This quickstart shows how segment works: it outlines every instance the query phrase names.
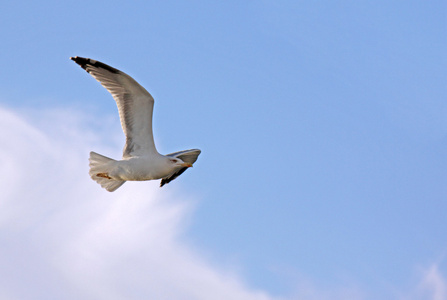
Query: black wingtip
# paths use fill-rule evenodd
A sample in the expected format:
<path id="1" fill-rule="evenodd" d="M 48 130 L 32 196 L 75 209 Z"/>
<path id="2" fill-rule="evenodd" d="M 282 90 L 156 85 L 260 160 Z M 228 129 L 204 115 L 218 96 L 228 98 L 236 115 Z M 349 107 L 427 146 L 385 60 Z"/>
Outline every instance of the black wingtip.
<path id="1" fill-rule="evenodd" d="M 73 57 L 70 57 L 71 61 L 72 60 L 84 69 L 86 69 L 87 64 L 90 64 L 90 59 L 77 56 Z"/>
<path id="2" fill-rule="evenodd" d="M 77 63 L 79 65 L 84 69 L 86 70 L 87 66 L 88 65 L 92 66 L 96 68 L 101 68 L 106 70 L 112 73 L 119 74 L 117 73 L 121 73 L 121 71 L 101 62 L 88 58 L 81 57 L 77 56 L 73 57 L 70 57 L 70 59 Z"/>
<path id="3" fill-rule="evenodd" d="M 78 56 L 73 56 L 75 57 L 70 57 L 70 59 L 75 61 L 80 60 L 88 60 L 90 59 Z"/>

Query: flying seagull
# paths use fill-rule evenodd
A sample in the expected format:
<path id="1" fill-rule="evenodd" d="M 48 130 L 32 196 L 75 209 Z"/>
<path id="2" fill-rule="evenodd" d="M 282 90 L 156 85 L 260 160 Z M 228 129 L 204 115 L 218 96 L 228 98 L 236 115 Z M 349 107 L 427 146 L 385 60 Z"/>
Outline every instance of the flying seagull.
<path id="1" fill-rule="evenodd" d="M 202 151 L 198 149 L 183 150 L 162 156 L 156 149 L 153 137 L 152 126 L 152 119 L 154 100 L 150 93 L 131 77 L 123 72 L 101 62 L 91 59 L 77 56 L 70 58 L 84 69 L 105 87 L 112 95 L 117 105 L 121 123 L 126 139 L 126 143 L 124 147 L 122 160 L 118 161 L 90 151 L 89 166 L 89 176 L 109 192 L 113 192 L 127 181 L 141 181 L 161 179 L 160 187 L 172 181 L 192 166 Z"/>

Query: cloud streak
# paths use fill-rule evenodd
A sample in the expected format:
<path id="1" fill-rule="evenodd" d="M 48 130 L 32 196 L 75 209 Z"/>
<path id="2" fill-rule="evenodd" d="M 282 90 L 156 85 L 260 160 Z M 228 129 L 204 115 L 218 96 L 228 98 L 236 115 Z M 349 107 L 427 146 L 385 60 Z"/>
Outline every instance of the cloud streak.
<path id="1" fill-rule="evenodd" d="M 441 262 L 436 262 L 425 268 L 420 273 L 420 279 L 416 287 L 409 297 L 403 297 L 403 299 L 407 300 L 421 300 L 425 299 L 436 300 L 447 300 L 447 281 L 440 269 L 441 267 Z"/>
<path id="2" fill-rule="evenodd" d="M 445 278 L 442 275 L 439 269 L 438 265 L 434 264 L 427 271 L 424 277 L 422 284 L 422 288 L 429 290 L 432 295 L 433 300 L 443 300 L 447 299 L 447 287 Z"/>
<path id="3" fill-rule="evenodd" d="M 187 225 L 187 218 L 192 212 L 192 201 L 169 189 L 159 189 L 156 183 L 130 183 L 114 193 L 107 193 L 87 176 L 87 155 L 95 135 L 82 125 L 76 117 L 68 118 L 68 112 L 39 112 L 40 116 L 44 115 L 46 121 L 37 127 L 16 113 L 0 108 L 0 162 L 2 169 L 0 176 L 1 195 L 0 206 L 0 298 L 5 299 L 238 299 L 273 299 L 267 293 L 249 288 L 237 274 L 221 266 L 213 266 L 185 242 L 184 229 Z"/>
<path id="4" fill-rule="evenodd" d="M 90 150 L 95 150 L 105 154 L 118 151 L 100 140 L 102 135 L 113 138 L 107 131 L 107 126 L 96 126 L 93 132 L 87 125 L 93 123 L 85 116 L 66 110 L 28 112 L 26 117 L 0 107 L 0 244 L 0 300 L 35 299 L 207 299 L 266 300 L 275 298 L 266 292 L 250 288 L 238 273 L 227 267 L 212 265 L 188 241 L 185 229 L 194 209 L 192 196 L 182 194 L 173 186 L 159 190 L 157 182 L 130 183 L 113 193 L 106 192 L 89 178 L 87 157 Z M 408 300 L 424 299 L 437 300 L 447 299 L 447 281 L 440 269 L 440 264 L 434 264 L 424 271 L 414 286 L 406 291 L 396 286 L 394 293 L 398 298 Z M 322 288 L 306 278 L 298 278 L 291 290 L 290 299 L 373 299 L 354 285 Z M 112 126 L 115 131 L 119 126 Z"/>

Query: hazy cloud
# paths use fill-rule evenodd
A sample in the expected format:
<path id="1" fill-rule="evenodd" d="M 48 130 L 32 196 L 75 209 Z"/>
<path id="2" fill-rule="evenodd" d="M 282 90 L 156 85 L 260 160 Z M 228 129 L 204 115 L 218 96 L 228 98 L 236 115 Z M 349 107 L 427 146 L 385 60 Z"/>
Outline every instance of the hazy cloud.
<path id="1" fill-rule="evenodd" d="M 419 282 L 411 296 L 404 299 L 418 300 L 420 299 L 441 300 L 447 300 L 447 281 L 440 269 L 441 263 L 437 262 L 424 269 L 421 273 L 421 278 Z"/>
<path id="2" fill-rule="evenodd" d="M 214 266 L 198 254 L 185 240 L 184 229 L 187 225 L 187 217 L 192 211 L 192 200 L 171 189 L 159 189 L 156 183 L 128 183 L 115 193 L 107 193 L 87 176 L 88 152 L 96 136 L 69 112 L 40 112 L 39 119 L 34 116 L 27 120 L 13 112 L 0 108 L 0 191 L 0 299 L 272 299 L 266 293 L 250 289 L 237 274 L 222 266 Z M 103 145 L 97 145 L 96 150 L 103 154 L 99 148 L 108 149 Z M 38 129 L 34 122 L 39 123 Z"/>
<path id="3" fill-rule="evenodd" d="M 120 127 L 109 123 L 102 127 L 87 117 L 67 110 L 28 112 L 26 118 L 14 112 L 0 108 L 0 250 L 0 299 L 12 300 L 19 299 L 190 299 L 274 299 L 268 293 L 250 288 L 233 268 L 211 264 L 188 241 L 185 229 L 194 207 L 192 195 L 185 195 L 172 186 L 159 190 L 157 182 L 128 183 L 114 193 L 107 193 L 88 177 L 88 151 L 94 150 L 107 155 L 120 152 L 119 146 L 111 147 L 104 143 L 99 133 L 105 133 L 108 138 L 115 138 L 116 134 L 106 134 L 110 124 L 114 132 Z M 323 288 L 304 277 L 296 279 L 289 298 L 310 300 L 341 299 L 358 300 L 371 298 L 355 284 Z M 447 282 L 438 264 L 434 264 L 421 273 L 418 285 L 406 292 L 395 293 L 397 298 L 408 300 L 447 300 Z M 94 132 L 88 128 L 95 125 Z"/>
<path id="4" fill-rule="evenodd" d="M 427 270 L 422 283 L 422 288 L 428 290 L 431 294 L 433 300 L 447 300 L 447 284 L 446 280 L 441 273 L 437 264 L 434 264 Z"/>

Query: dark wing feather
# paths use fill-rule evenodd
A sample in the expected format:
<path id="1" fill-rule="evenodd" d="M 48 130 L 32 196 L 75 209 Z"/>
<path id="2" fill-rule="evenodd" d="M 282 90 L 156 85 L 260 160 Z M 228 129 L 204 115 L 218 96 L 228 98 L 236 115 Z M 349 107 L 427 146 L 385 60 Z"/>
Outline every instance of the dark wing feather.
<path id="1" fill-rule="evenodd" d="M 166 177 L 161 180 L 160 187 L 161 187 L 175 179 L 183 173 L 189 168 L 185 167 L 181 169 L 168 177 Z"/>

